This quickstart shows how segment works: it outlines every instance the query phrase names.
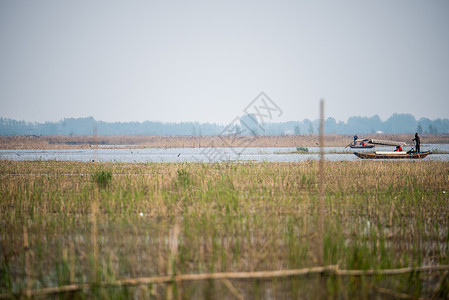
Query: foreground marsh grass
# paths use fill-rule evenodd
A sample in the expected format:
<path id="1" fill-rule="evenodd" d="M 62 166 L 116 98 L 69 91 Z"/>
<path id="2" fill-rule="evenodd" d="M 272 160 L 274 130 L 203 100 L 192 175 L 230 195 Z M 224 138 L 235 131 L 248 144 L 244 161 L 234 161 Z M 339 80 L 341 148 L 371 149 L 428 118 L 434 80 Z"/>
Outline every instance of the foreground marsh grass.
<path id="1" fill-rule="evenodd" d="M 79 283 L 112 282 L 122 279 L 165 275 L 298 269 L 318 266 L 317 248 L 323 247 L 325 265 L 337 265 L 341 269 L 361 270 L 449 264 L 449 163 L 428 161 L 398 162 L 326 162 L 326 171 L 324 240 L 317 240 L 318 163 L 313 161 L 300 163 L 127 164 L 42 161 L 22 162 L 0 161 L 0 248 L 0 294 L 11 293 L 25 296 L 25 290 Z M 232 298 L 236 296 L 268 298 L 309 298 L 317 294 L 347 298 L 376 298 L 382 290 L 394 291 L 417 297 L 448 296 L 447 274 L 414 272 L 406 275 L 361 277 L 312 276 L 279 278 L 271 280 L 211 280 L 142 285 L 135 287 L 96 288 L 70 294 L 74 297 L 131 297 Z"/>

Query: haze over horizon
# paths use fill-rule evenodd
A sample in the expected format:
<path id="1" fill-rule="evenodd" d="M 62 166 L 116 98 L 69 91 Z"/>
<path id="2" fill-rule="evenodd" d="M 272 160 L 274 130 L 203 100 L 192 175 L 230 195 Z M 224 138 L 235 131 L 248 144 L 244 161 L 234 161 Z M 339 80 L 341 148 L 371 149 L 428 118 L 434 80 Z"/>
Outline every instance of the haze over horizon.
<path id="1" fill-rule="evenodd" d="M 109 121 L 98 119 L 93 116 L 66 117 L 48 121 L 38 121 L 19 119 L 15 119 L 7 117 L 0 116 L 0 118 L 8 119 L 20 122 L 43 124 L 48 123 L 54 123 L 54 124 L 62 122 L 65 120 L 84 120 L 92 118 L 97 122 L 102 122 L 110 124 L 121 123 L 125 124 L 128 123 L 135 123 L 133 122 L 141 123 L 150 122 L 155 123 L 178 124 L 187 123 L 210 124 L 215 124 L 221 126 L 226 126 L 230 124 L 235 122 L 245 116 L 245 113 L 237 116 L 233 119 L 227 122 L 205 121 L 206 122 L 198 121 L 183 120 L 171 121 L 149 120 Z M 310 117 L 311 118 L 305 117 L 304 119 L 288 120 L 284 120 L 284 118 L 274 118 L 270 121 L 263 122 L 266 124 L 285 123 L 310 121 L 318 122 L 320 116 Z M 394 113 L 386 118 L 380 118 L 381 123 L 391 119 L 395 115 L 403 116 L 407 115 L 411 115 L 418 122 L 422 119 L 426 119 L 431 121 L 442 120 L 444 121 L 449 119 L 444 117 L 434 118 L 429 118 L 424 116 L 420 118 L 418 118 L 411 114 L 406 114 Z M 333 116 L 325 116 L 325 120 L 328 120 L 330 118 L 334 118 L 337 123 L 347 123 L 349 119 L 353 118 L 372 119 L 376 117 L 376 115 L 369 116 L 350 116 L 346 119 L 342 120 L 335 119 Z M 260 122 L 260 117 L 256 119 Z"/>
<path id="2" fill-rule="evenodd" d="M 109 122 L 145 121 L 218 123 L 225 124 L 242 115 L 245 107 L 263 90 L 282 110 L 283 114 L 271 121 L 279 122 L 318 118 L 318 103 L 322 97 L 326 102 L 325 115 L 345 122 L 350 116 L 378 116 L 384 121 L 394 113 L 410 113 L 416 118 L 448 118 L 449 83 L 449 1 L 383 0 L 374 2 L 344 1 L 281 1 L 165 2 L 133 1 L 87 1 L 65 2 L 48 0 L 36 2 L 0 1 L 0 117 L 39 122 L 91 116 L 98 120 Z"/>

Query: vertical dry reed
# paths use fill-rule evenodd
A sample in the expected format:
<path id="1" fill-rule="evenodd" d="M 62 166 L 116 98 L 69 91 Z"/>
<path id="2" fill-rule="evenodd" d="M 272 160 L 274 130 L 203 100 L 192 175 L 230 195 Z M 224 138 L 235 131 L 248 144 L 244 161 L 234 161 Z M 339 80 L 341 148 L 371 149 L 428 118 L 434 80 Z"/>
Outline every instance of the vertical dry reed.
<path id="1" fill-rule="evenodd" d="M 26 295 L 29 300 L 31 297 L 32 280 L 30 262 L 30 250 L 28 236 L 27 224 L 25 222 L 25 225 L 23 225 L 23 244 L 25 255 L 25 265 L 26 287 Z"/>
<path id="2" fill-rule="evenodd" d="M 324 244 L 323 246 L 324 232 L 324 199 L 325 181 L 324 164 L 325 164 L 324 147 L 324 100 L 320 100 L 320 121 L 319 144 L 320 150 L 319 173 L 319 192 L 318 215 L 318 227 L 319 245 L 318 250 L 319 264 L 322 265 L 324 264 L 324 256 L 323 252 Z"/>

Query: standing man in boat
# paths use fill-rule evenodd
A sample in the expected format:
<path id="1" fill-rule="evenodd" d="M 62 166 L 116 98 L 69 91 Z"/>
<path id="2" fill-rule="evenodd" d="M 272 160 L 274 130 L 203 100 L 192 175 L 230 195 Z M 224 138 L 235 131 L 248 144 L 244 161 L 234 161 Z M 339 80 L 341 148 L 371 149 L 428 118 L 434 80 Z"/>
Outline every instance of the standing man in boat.
<path id="1" fill-rule="evenodd" d="M 417 154 L 418 153 L 420 153 L 420 138 L 418 134 L 419 133 L 415 133 L 415 138 L 411 141 L 415 141 L 415 146 Z"/>
<path id="2" fill-rule="evenodd" d="M 358 138 L 357 134 L 355 134 L 354 137 L 354 145 L 356 145 L 356 142 Z"/>

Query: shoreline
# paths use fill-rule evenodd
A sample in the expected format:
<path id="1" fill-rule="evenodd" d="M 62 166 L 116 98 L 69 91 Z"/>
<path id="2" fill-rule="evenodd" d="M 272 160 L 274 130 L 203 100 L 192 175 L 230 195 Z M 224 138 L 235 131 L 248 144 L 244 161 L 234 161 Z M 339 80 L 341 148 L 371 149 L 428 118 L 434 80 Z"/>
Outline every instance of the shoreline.
<path id="1" fill-rule="evenodd" d="M 264 136 L 146 136 L 130 135 L 128 136 L 0 136 L 0 149 L 4 150 L 19 149 L 86 149 L 96 147 L 105 149 L 124 148 L 200 148 L 223 147 L 318 147 L 319 135 Z M 353 141 L 352 135 L 346 135 L 328 134 L 324 136 L 325 147 L 344 147 Z M 368 134 L 360 138 L 371 138 L 404 141 L 408 144 L 412 144 L 413 134 Z M 449 134 L 421 134 L 422 144 L 442 144 L 449 143 Z"/>

